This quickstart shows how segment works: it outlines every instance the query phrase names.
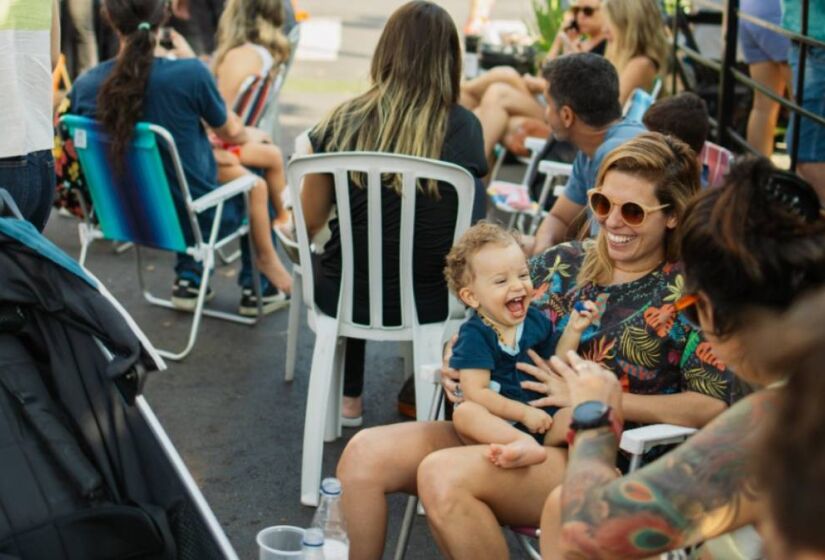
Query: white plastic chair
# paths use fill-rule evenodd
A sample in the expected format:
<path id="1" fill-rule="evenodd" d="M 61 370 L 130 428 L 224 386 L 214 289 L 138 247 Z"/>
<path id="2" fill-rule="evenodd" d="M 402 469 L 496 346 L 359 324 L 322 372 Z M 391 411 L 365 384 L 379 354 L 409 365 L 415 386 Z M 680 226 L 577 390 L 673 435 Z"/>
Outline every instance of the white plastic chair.
<path id="1" fill-rule="evenodd" d="M 458 205 L 453 242 L 469 227 L 474 196 L 474 179 L 467 170 L 453 164 L 392 154 L 341 152 L 292 159 L 288 167 L 288 182 L 293 204 L 301 270 L 300 281 L 293 286 L 293 306 L 303 300 L 309 311 L 309 322 L 316 334 L 309 382 L 303 443 L 301 486 L 301 503 L 317 506 L 324 440 L 333 441 L 342 434 L 340 417 L 343 379 L 344 338 L 411 343 L 414 368 L 418 372 L 423 365 L 439 362 L 448 321 L 421 325 L 418 320 L 413 288 L 413 260 L 415 205 L 418 180 L 433 179 L 452 186 L 457 193 Z M 308 174 L 329 174 L 333 176 L 340 236 L 342 265 L 340 294 L 336 318 L 325 315 L 315 304 L 313 267 L 310 242 L 302 209 L 299 203 L 302 178 Z M 383 263 L 381 194 L 385 187 L 381 183 L 381 173 L 397 173 L 402 181 L 399 274 L 401 301 L 401 326 L 383 325 Z M 354 254 L 349 195 L 349 172 L 360 172 L 364 174 L 368 199 L 368 271 L 370 296 L 369 324 L 356 323 L 353 317 Z M 416 402 L 422 403 L 418 410 L 419 419 L 427 418 L 424 403 L 432 402 L 434 387 L 416 375 L 415 384 Z M 450 294 L 448 317 L 464 317 L 464 307 Z M 297 333 L 291 328 L 289 333 L 294 343 Z"/>

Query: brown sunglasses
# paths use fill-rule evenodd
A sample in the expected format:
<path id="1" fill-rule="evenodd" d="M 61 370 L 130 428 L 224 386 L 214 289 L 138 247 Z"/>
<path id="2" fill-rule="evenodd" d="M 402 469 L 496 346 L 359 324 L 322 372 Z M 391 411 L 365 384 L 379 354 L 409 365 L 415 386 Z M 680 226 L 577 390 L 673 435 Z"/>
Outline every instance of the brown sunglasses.
<path id="1" fill-rule="evenodd" d="M 650 213 L 659 211 L 670 206 L 669 204 L 665 204 L 651 207 L 635 202 L 628 201 L 620 204 L 620 214 L 624 222 L 630 226 L 639 226 L 643 224 Z M 596 189 L 591 189 L 588 193 L 589 205 L 594 215 L 599 219 L 606 219 L 610 214 L 615 203 L 606 195 Z"/>
<path id="2" fill-rule="evenodd" d="M 585 6 L 580 7 L 578 6 L 572 6 L 570 9 L 573 15 L 577 16 L 580 11 L 584 16 L 588 17 L 592 17 L 595 13 L 595 12 L 599 10 L 599 7 Z"/>

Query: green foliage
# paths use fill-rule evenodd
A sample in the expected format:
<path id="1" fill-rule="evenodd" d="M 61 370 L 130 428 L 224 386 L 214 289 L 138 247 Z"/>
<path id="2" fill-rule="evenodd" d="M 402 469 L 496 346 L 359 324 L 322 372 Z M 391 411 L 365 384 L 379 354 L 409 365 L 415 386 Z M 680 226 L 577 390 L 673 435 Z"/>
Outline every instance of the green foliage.
<path id="1" fill-rule="evenodd" d="M 675 12 L 676 0 L 663 0 L 663 5 L 665 13 L 672 16 Z M 679 0 L 680 8 L 684 11 L 690 11 L 691 5 L 690 0 Z"/>
<path id="2" fill-rule="evenodd" d="M 535 17 L 535 21 L 536 31 L 538 36 L 536 46 L 538 50 L 545 53 L 549 51 L 554 40 L 561 26 L 565 10 L 562 4 L 562 0 L 532 0 L 532 5 Z"/>

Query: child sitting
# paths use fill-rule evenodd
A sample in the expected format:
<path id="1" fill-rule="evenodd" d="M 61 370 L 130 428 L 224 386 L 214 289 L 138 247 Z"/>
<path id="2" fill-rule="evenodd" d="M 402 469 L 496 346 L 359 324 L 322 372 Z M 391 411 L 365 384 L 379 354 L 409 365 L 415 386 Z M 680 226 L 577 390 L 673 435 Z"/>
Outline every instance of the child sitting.
<path id="1" fill-rule="evenodd" d="M 544 360 L 554 354 L 563 355 L 568 351 L 577 349 L 582 332 L 592 323 L 596 306 L 591 302 L 578 303 L 554 351 L 553 344 L 553 328 L 548 318 L 529 304 L 534 293 L 526 258 L 515 236 L 497 225 L 482 222 L 470 228 L 447 255 L 445 275 L 450 289 L 476 312 L 461 327 L 450 361 L 450 367 L 459 370 L 461 389 L 465 400 L 454 411 L 453 422 L 464 443 L 489 443 L 488 460 L 503 468 L 514 468 L 543 462 L 546 456 L 545 443 L 553 422 L 554 408 L 543 409 L 531 406 L 528 402 L 547 396 L 522 388 L 522 382 L 531 378 L 516 369 L 517 362 L 531 362 L 526 352 L 533 348 Z"/>

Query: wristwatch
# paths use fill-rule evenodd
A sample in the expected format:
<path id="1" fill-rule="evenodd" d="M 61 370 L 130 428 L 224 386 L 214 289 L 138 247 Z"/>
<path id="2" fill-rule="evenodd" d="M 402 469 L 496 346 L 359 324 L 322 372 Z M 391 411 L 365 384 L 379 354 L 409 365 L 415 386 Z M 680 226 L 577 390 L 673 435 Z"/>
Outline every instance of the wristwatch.
<path id="1" fill-rule="evenodd" d="M 595 400 L 582 402 L 574 408 L 567 437 L 568 446 L 572 446 L 578 431 L 598 428 L 603 427 L 610 427 L 616 436 L 618 442 L 621 440 L 621 436 L 623 429 L 623 424 L 618 415 L 614 413 L 613 409 L 604 402 Z"/>
<path id="2" fill-rule="evenodd" d="M 611 409 L 606 403 L 595 400 L 590 400 L 579 404 L 573 409 L 570 428 L 577 431 L 580 430 L 591 429 L 606 426 L 610 424 L 610 413 Z"/>

